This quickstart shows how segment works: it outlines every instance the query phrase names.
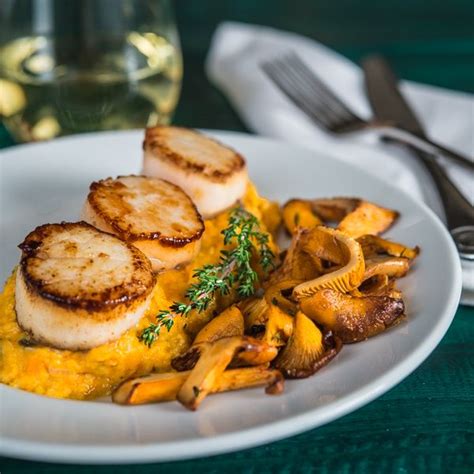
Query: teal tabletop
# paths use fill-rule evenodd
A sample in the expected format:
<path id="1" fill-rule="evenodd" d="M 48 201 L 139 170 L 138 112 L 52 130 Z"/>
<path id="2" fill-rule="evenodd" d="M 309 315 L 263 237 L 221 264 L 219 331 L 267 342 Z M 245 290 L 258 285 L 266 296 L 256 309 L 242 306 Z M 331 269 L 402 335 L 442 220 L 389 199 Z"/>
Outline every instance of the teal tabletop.
<path id="1" fill-rule="evenodd" d="M 0 474 L 39 473 L 46 474 L 75 473 L 174 473 L 198 472 L 291 473 L 474 473 L 474 309 L 461 305 L 448 332 L 438 347 L 424 363 L 404 381 L 383 396 L 355 412 L 329 424 L 300 435 L 264 446 L 239 452 L 202 459 L 170 463 L 127 466 L 67 466 L 0 458 Z M 376 0 L 266 0 L 257 2 L 250 0 L 206 0 L 199 2 L 176 0 L 175 5 L 184 53 L 185 74 L 182 95 L 175 117 L 175 123 L 187 126 L 248 131 L 222 94 L 210 85 L 204 73 L 203 63 L 213 31 L 221 20 L 233 20 L 267 25 L 300 33 L 322 42 L 355 61 L 372 52 L 379 52 L 387 57 L 402 77 L 416 81 L 474 93 L 474 5 L 471 0 L 387 0 L 383 2 Z M 0 126 L 0 147 L 14 146 L 14 142 L 4 128 Z"/>

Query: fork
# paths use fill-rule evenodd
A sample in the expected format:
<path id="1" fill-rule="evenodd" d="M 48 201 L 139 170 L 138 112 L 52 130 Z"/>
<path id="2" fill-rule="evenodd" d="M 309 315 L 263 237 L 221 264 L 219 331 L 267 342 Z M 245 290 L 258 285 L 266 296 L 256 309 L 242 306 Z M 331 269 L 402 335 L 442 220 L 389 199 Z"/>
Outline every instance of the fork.
<path id="1" fill-rule="evenodd" d="M 322 128 L 336 134 L 342 134 L 367 129 L 373 129 L 380 130 L 385 137 L 410 145 L 419 150 L 437 156 L 442 155 L 474 171 L 474 161 L 456 152 L 427 139 L 423 139 L 412 133 L 396 127 L 396 124 L 374 120 L 364 120 L 347 107 L 295 53 L 290 53 L 285 56 L 261 63 L 261 67 L 266 74 L 283 93 L 301 110 L 313 121 Z"/>

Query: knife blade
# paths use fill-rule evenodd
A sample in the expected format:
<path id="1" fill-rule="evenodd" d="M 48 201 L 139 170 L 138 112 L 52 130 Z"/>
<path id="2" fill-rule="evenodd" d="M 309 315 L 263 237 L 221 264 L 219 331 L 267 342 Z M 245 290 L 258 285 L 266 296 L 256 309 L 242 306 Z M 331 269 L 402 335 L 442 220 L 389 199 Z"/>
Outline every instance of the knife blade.
<path id="1" fill-rule="evenodd" d="M 393 71 L 385 59 L 380 56 L 370 56 L 361 62 L 365 75 L 365 82 L 370 103 L 377 118 L 382 121 L 394 123 L 396 126 L 422 137 L 426 136 L 421 122 L 405 100 L 398 88 L 398 80 Z"/>
<path id="2" fill-rule="evenodd" d="M 473 159 L 434 141 L 427 136 L 420 120 L 404 98 L 398 87 L 398 79 L 387 62 L 381 56 L 371 56 L 363 61 L 362 66 L 365 72 L 366 84 L 370 102 L 379 123 L 392 125 L 386 129 L 385 135 L 387 139 L 392 137 L 399 141 L 413 146 L 431 155 L 445 156 L 466 167 L 469 172 L 474 172 L 474 163 Z"/>
<path id="3" fill-rule="evenodd" d="M 380 121 L 390 121 L 402 129 L 408 130 L 420 137 L 425 137 L 423 126 L 409 106 L 398 89 L 397 78 L 386 61 L 379 56 L 370 56 L 362 62 L 369 100 L 375 114 L 375 118 Z M 445 210 L 447 225 L 450 230 L 462 258 L 470 260 L 474 259 L 474 209 L 454 184 L 439 163 L 429 154 L 409 147 L 417 158 L 422 162 L 431 176 L 437 188 Z M 398 141 L 406 146 L 408 144 L 402 140 Z M 466 242 L 470 244 L 466 249 Z"/>

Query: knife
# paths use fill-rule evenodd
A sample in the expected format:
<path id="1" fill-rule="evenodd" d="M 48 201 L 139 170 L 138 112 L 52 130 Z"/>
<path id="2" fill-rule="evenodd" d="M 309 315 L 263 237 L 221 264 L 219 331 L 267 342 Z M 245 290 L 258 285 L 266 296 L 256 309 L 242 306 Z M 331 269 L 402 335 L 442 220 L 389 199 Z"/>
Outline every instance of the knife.
<path id="1" fill-rule="evenodd" d="M 397 127 L 390 130 L 390 136 L 394 135 L 395 140 L 404 142 L 408 145 L 414 145 L 421 150 L 434 155 L 444 154 L 461 165 L 467 166 L 469 170 L 474 170 L 474 162 L 470 157 L 465 157 L 454 151 L 432 140 L 426 135 L 420 122 L 416 115 L 406 102 L 397 86 L 397 78 L 386 61 L 379 56 L 373 56 L 366 59 L 363 63 L 363 67 L 366 74 L 366 82 L 374 112 L 381 123 L 390 123 Z"/>
<path id="2" fill-rule="evenodd" d="M 423 139 L 427 139 L 424 128 L 404 98 L 398 87 L 397 78 L 387 62 L 381 56 L 368 56 L 362 63 L 368 96 L 376 118 L 381 121 L 396 123 L 398 127 L 407 130 Z M 408 145 L 418 159 L 423 163 L 436 185 L 446 214 L 447 226 L 455 242 L 462 259 L 474 261 L 474 209 L 450 179 L 440 164 L 428 153 L 416 150 Z M 404 140 L 396 140 L 406 145 Z"/>

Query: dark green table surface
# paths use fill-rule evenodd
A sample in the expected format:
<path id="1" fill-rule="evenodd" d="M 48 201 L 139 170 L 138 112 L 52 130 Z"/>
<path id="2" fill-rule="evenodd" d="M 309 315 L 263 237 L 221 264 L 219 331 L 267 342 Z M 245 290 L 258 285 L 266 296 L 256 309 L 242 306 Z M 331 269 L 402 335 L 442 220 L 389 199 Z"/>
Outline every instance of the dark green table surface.
<path id="1" fill-rule="evenodd" d="M 226 455 L 191 461 L 133 466 L 68 466 L 29 462 L 0 458 L 1 474 L 30 473 L 174 473 L 196 472 L 217 473 L 236 472 L 255 473 L 292 472 L 343 473 L 474 473 L 474 310 L 461 306 L 449 331 L 433 354 L 408 378 L 382 397 L 357 411 L 325 426 L 295 437 L 265 446 Z M 219 22 L 225 19 L 263 24 L 298 32 L 323 42 L 356 61 L 366 54 L 376 51 L 386 55 L 403 78 L 474 93 L 474 3 L 470 0 L 319 0 L 267 1 L 245 0 L 206 0 L 202 1 L 176 0 L 176 6 L 185 59 L 185 77 L 182 97 L 175 118 L 176 123 L 188 126 L 246 131 L 245 127 L 222 95 L 209 84 L 203 72 L 203 62 L 212 33 Z M 4 129 L 0 127 L 0 148 L 14 144 Z"/>

